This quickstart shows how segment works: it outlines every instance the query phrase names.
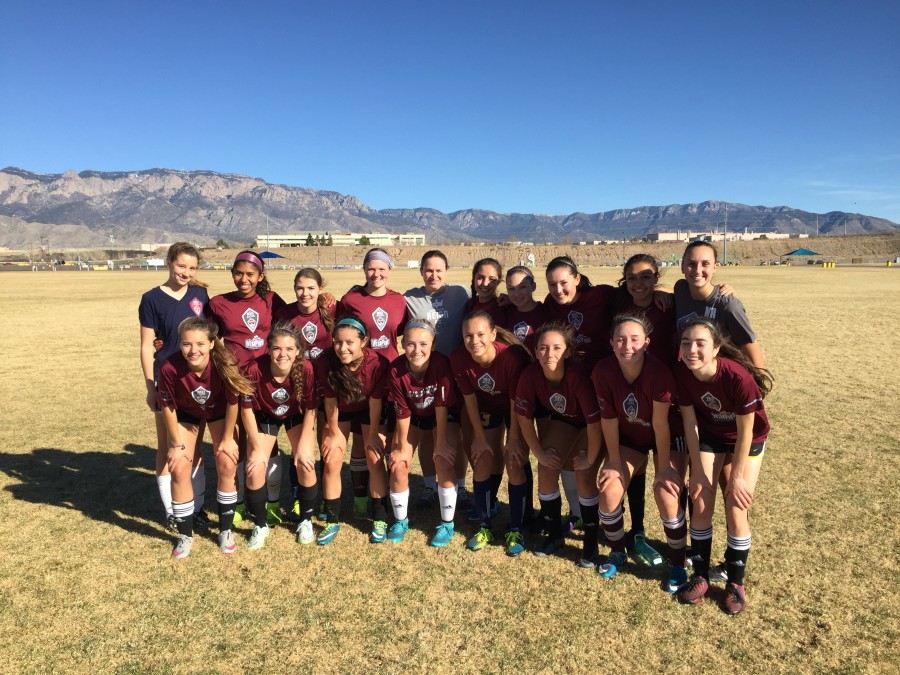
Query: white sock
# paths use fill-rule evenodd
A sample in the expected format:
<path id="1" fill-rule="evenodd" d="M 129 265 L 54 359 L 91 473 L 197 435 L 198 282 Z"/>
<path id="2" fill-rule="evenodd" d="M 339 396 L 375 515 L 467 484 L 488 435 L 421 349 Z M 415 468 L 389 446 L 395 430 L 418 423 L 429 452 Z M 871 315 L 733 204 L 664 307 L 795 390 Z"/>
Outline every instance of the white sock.
<path id="1" fill-rule="evenodd" d="M 204 510 L 206 480 L 205 471 L 205 467 L 202 463 L 192 469 L 191 480 L 194 497 L 194 512 L 197 513 Z"/>
<path id="2" fill-rule="evenodd" d="M 173 514 L 171 484 L 171 474 L 166 474 L 168 475 L 157 476 L 156 479 L 161 500 L 167 516 Z"/>
<path id="3" fill-rule="evenodd" d="M 437 489 L 439 501 L 442 521 L 447 522 L 451 522 L 454 520 L 457 498 L 457 488 L 452 487 L 448 488 L 440 487 Z"/>
<path id="4" fill-rule="evenodd" d="M 435 490 L 436 492 L 437 486 L 437 478 L 435 474 L 430 476 L 423 476 L 424 487 L 428 489 Z"/>
<path id="5" fill-rule="evenodd" d="M 280 453 L 269 458 L 267 468 L 266 479 L 268 498 L 268 502 L 276 502 L 280 500 L 281 487 L 282 481 L 282 457 Z"/>
<path id="6" fill-rule="evenodd" d="M 396 493 L 392 491 L 390 493 L 390 499 L 395 519 L 400 520 L 405 520 L 408 516 L 409 489 L 408 488 L 402 492 Z"/>
<path id="7" fill-rule="evenodd" d="M 237 495 L 238 503 L 244 503 L 244 499 L 246 478 L 246 460 L 240 460 L 237 465 Z"/>
<path id="8" fill-rule="evenodd" d="M 577 481 L 575 471 L 562 470 L 561 475 L 563 488 L 569 508 L 571 514 L 578 518 L 581 518 L 581 512 L 577 487 Z"/>

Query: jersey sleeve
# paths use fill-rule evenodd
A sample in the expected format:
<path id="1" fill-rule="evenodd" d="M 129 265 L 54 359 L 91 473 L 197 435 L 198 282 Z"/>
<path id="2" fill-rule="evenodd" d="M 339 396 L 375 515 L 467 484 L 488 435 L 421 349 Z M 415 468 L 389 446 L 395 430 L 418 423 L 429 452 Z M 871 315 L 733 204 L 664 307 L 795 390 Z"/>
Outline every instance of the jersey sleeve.
<path id="1" fill-rule="evenodd" d="M 609 384 L 608 379 L 601 362 L 593 370 L 591 377 L 601 418 L 606 419 L 617 419 L 617 412 L 613 395 L 612 388 Z"/>
<path id="2" fill-rule="evenodd" d="M 524 354 L 522 346 L 508 347 L 504 352 L 506 356 L 506 375 L 510 401 L 515 404 L 517 396 L 517 388 L 520 377 L 529 364 L 529 360 L 526 354 Z"/>
<path id="3" fill-rule="evenodd" d="M 674 379 L 670 371 L 660 362 L 656 361 L 653 366 L 651 384 L 652 389 L 651 392 L 652 400 L 656 402 L 672 403 L 675 397 L 674 393 L 675 387 Z M 646 368 L 647 362 L 644 363 Z"/>
<path id="4" fill-rule="evenodd" d="M 238 404 L 243 409 L 260 409 L 257 399 L 259 395 L 259 386 L 261 375 L 259 370 L 255 361 L 250 361 L 241 369 L 244 375 L 253 384 L 253 394 L 242 394 L 238 395 Z"/>
<path id="5" fill-rule="evenodd" d="M 585 375 L 576 379 L 575 386 L 575 394 L 585 422 L 590 424 L 598 422 L 601 416 L 601 413 L 597 395 L 591 378 Z"/>
<path id="6" fill-rule="evenodd" d="M 475 394 L 474 389 L 472 384 L 469 380 L 466 371 L 464 358 L 465 348 L 462 347 L 455 350 L 451 357 L 451 365 L 453 376 L 456 382 L 459 391 L 463 396 Z"/>
<path id="7" fill-rule="evenodd" d="M 694 405 L 691 395 L 691 392 L 685 380 L 686 377 L 694 377 L 687 369 L 681 361 L 676 366 L 674 374 L 675 385 L 674 394 L 674 403 L 678 406 L 688 407 Z"/>
<path id="8" fill-rule="evenodd" d="M 731 380 L 730 384 L 733 394 L 734 409 L 730 411 L 738 415 L 744 415 L 764 410 L 762 395 L 758 386 L 750 373 L 742 367 L 736 364 L 729 374 Z"/>
<path id="9" fill-rule="evenodd" d="M 388 377 L 389 383 L 389 390 L 388 392 L 389 400 L 393 403 L 397 419 L 406 419 L 412 415 L 407 403 L 401 373 L 401 367 L 394 363 L 390 368 Z"/>
<path id="10" fill-rule="evenodd" d="M 142 296 L 138 310 L 140 326 L 153 329 L 155 334 L 157 333 L 156 316 L 153 300 L 148 296 L 151 294 L 147 293 Z"/>
<path id="11" fill-rule="evenodd" d="M 435 407 L 455 407 L 458 403 L 458 399 L 455 382 L 447 360 L 446 358 L 440 358 L 437 362 L 438 366 L 436 379 L 438 388 L 435 398 Z M 441 356 L 438 352 L 437 356 Z M 434 354 L 431 358 L 435 358 Z"/>
<path id="12" fill-rule="evenodd" d="M 373 398 L 385 399 L 388 394 L 388 372 L 390 364 L 386 358 L 382 355 L 378 354 L 378 360 L 373 369 L 372 376 L 372 390 L 370 396 Z"/>
<path id="13" fill-rule="evenodd" d="M 725 306 L 726 310 L 722 319 L 726 325 L 726 329 L 733 343 L 739 347 L 756 341 L 756 337 L 750 325 L 750 322 L 742 302 L 735 297 L 731 297 Z"/>
<path id="14" fill-rule="evenodd" d="M 535 407 L 535 393 L 532 376 L 533 371 L 529 368 L 518 380 L 515 392 L 515 412 L 530 420 L 534 419 Z"/>
<path id="15" fill-rule="evenodd" d="M 169 361 L 164 361 L 160 368 L 158 377 L 157 388 L 157 401 L 160 408 L 167 407 L 176 408 L 175 386 L 176 380 L 176 375 L 175 370 Z"/>
<path id="16" fill-rule="evenodd" d="M 328 380 L 329 359 L 323 355 L 323 357 L 315 361 L 314 366 L 316 390 L 316 395 L 320 400 L 326 398 L 336 398 L 336 394 L 333 390 Z"/>
<path id="17" fill-rule="evenodd" d="M 317 390 L 315 373 L 313 363 L 304 358 L 303 367 L 303 384 L 304 390 L 300 396 L 300 401 L 303 411 L 317 409 L 320 402 Z"/>

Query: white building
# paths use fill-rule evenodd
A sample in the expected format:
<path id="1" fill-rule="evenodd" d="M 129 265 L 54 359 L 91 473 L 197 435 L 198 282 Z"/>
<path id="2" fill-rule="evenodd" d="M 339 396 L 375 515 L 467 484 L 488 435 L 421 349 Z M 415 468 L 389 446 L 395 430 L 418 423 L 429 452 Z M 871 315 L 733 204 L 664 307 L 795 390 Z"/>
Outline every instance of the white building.
<path id="1" fill-rule="evenodd" d="M 257 234 L 256 239 L 256 248 L 285 248 L 305 246 L 310 236 L 314 241 L 320 238 L 326 241 L 330 236 L 333 246 L 358 246 L 361 238 L 366 237 L 370 246 L 379 246 L 386 247 L 398 245 L 425 245 L 425 236 L 421 234 L 409 233 L 400 235 L 387 233 L 359 233 L 311 231 L 302 233 L 276 234 Z"/>

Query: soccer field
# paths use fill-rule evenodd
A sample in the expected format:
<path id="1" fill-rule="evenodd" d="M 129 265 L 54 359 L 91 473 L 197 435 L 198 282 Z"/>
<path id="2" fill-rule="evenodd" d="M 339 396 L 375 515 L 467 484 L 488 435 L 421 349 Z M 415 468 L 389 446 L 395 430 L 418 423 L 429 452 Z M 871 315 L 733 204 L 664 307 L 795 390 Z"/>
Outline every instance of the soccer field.
<path id="1" fill-rule="evenodd" d="M 748 310 L 776 383 L 765 404 L 773 427 L 751 516 L 753 543 L 747 574 L 747 610 L 731 619 L 712 601 L 683 607 L 659 589 L 661 574 L 631 562 L 610 582 L 576 566 L 581 543 L 572 536 L 563 556 L 507 558 L 500 544 L 470 554 L 461 535 L 445 550 L 426 546 L 439 514 L 411 511 L 411 531 L 403 544 L 368 545 L 368 523 L 351 519 L 349 479 L 345 474 L 344 527 L 330 546 L 298 546 L 289 528 L 278 527 L 261 552 L 247 551 L 244 529 L 234 556 L 220 554 L 213 535 L 197 537 L 191 557 L 180 562 L 169 557 L 173 538 L 163 527 L 153 470 L 155 435 L 139 365 L 137 305 L 143 292 L 165 280 L 165 272 L 0 273 L 3 314 L 0 330 L 0 397 L 4 407 L 0 429 L 0 672 L 482 672 L 682 672 L 686 671 L 896 672 L 900 660 L 900 524 L 895 503 L 900 476 L 900 317 L 900 270 L 885 268 L 722 268 L 715 280 L 732 284 Z M 338 296 L 364 276 L 360 270 L 325 272 L 328 291 Z M 664 549 L 664 537 L 649 487 L 646 520 L 648 538 Z M 200 271 L 212 295 L 234 289 L 227 271 Z M 388 285 L 398 291 L 422 284 L 416 270 L 397 269 Z M 273 289 L 291 301 L 293 272 L 272 271 Z M 725 528 L 719 503 L 715 524 L 713 559 L 724 552 Z M 594 283 L 616 283 L 620 271 L 610 268 L 584 269 Z M 214 515 L 214 470 L 207 444 L 207 510 Z M 468 283 L 467 270 L 451 270 L 450 281 Z M 661 282 L 671 286 L 680 275 L 672 268 Z M 413 496 L 421 483 L 417 464 L 412 479 Z M 456 531 L 471 534 L 459 513 Z M 497 531 L 507 523 L 504 508 Z"/>

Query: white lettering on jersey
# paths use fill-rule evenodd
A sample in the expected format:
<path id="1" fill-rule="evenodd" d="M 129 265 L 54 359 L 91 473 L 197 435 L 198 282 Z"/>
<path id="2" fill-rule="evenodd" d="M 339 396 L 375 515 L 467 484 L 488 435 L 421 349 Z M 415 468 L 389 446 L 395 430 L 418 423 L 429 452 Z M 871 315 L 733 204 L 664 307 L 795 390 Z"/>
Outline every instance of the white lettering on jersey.
<path id="1" fill-rule="evenodd" d="M 280 405 L 273 411 L 273 415 L 277 417 L 281 417 L 285 415 L 288 411 L 290 406 L 288 405 Z"/>
<path id="2" fill-rule="evenodd" d="M 308 322 L 302 327 L 301 332 L 304 338 L 309 344 L 313 344 L 316 340 L 318 331 L 318 327 L 314 322 Z"/>
<path id="3" fill-rule="evenodd" d="M 259 313 L 251 308 L 248 308 L 242 315 L 243 322 L 251 332 L 252 330 L 254 333 L 258 325 L 259 319 Z"/>
<path id="4" fill-rule="evenodd" d="M 191 395 L 194 400 L 201 405 L 201 407 L 205 409 L 205 404 L 209 399 L 211 395 L 211 391 L 206 389 L 201 386 L 191 392 Z"/>
<path id="5" fill-rule="evenodd" d="M 314 347 L 313 349 L 307 350 L 305 354 L 306 358 L 313 360 L 317 359 L 323 352 L 322 348 Z"/>
<path id="6" fill-rule="evenodd" d="M 567 321 L 577 330 L 579 330 L 583 322 L 584 317 L 582 313 L 575 311 L 570 311 L 567 317 Z"/>
<path id="7" fill-rule="evenodd" d="M 494 380 L 489 373 L 486 373 L 477 380 L 477 383 L 480 389 L 485 392 L 493 392 L 496 384 Z"/>
<path id="8" fill-rule="evenodd" d="M 705 317 L 710 319 L 715 320 L 717 311 L 715 307 L 706 307 L 704 314 Z"/>
<path id="9" fill-rule="evenodd" d="M 555 393 L 549 398 L 549 402 L 552 408 L 557 412 L 561 414 L 565 413 L 567 402 L 566 398 L 560 393 Z"/>
<path id="10" fill-rule="evenodd" d="M 390 343 L 390 339 L 386 336 L 382 336 L 371 340 L 370 345 L 372 349 L 385 349 L 389 347 Z"/>
<path id="11" fill-rule="evenodd" d="M 244 341 L 244 345 L 246 349 L 251 350 L 256 350 L 261 348 L 265 346 L 265 342 L 259 335 L 254 335 L 253 339 L 248 339 Z"/>
<path id="12" fill-rule="evenodd" d="M 378 330 L 384 330 L 388 320 L 388 313 L 384 310 L 379 307 L 372 313 L 372 317 Z"/>

